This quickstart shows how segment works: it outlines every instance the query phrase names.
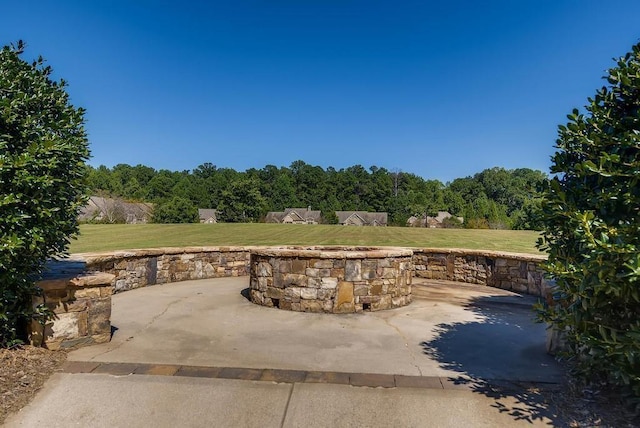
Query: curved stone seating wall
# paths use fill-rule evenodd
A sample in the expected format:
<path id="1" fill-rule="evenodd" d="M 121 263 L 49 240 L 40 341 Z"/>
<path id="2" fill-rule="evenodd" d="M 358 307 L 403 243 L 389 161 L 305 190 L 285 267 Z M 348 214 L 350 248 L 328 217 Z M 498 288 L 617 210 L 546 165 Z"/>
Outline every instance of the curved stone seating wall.
<path id="1" fill-rule="evenodd" d="M 188 280 L 249 275 L 250 261 L 250 251 L 264 249 L 269 247 L 187 247 L 183 248 L 163 248 L 97 253 L 75 254 L 74 257 L 86 261 L 87 270 L 106 272 L 115 275 L 113 285 L 115 293 L 149 285 Z M 537 255 L 477 250 L 430 248 L 406 248 L 413 252 L 413 263 L 414 277 L 419 278 L 448 280 L 494 287 L 544 297 L 549 285 L 539 264 L 547 258 L 542 255 Z"/>
<path id="2" fill-rule="evenodd" d="M 250 284 L 250 297 L 252 302 L 260 305 L 288 310 L 306 312 L 349 313 L 389 309 L 408 305 L 411 301 L 412 258 L 413 252 L 408 249 L 391 248 L 351 247 L 290 247 L 255 249 L 251 251 Z"/>
<path id="3" fill-rule="evenodd" d="M 479 250 L 451 249 L 415 249 L 413 258 L 415 277 L 419 278 L 447 280 L 494 287 L 511 291 L 542 297 L 546 296 L 550 283 L 545 277 L 545 271 L 540 267 L 540 263 L 546 260 L 546 256 Z"/>
<path id="4" fill-rule="evenodd" d="M 249 274 L 249 247 L 185 247 L 183 248 L 161 248 L 97 253 L 75 254 L 74 257 L 80 258 L 85 261 L 88 269 L 109 273 L 115 275 L 113 285 L 115 293 L 150 285 L 189 280 L 226 277 L 245 276 Z"/>
<path id="5" fill-rule="evenodd" d="M 44 278 L 38 283 L 44 292 L 44 301 L 34 296 L 34 304 L 44 303 L 54 311 L 57 318 L 43 329 L 34 325 L 31 338 L 34 343 L 44 343 L 51 348 L 78 346 L 110 340 L 110 322 L 111 294 L 150 285 L 188 280 L 249 275 L 251 263 L 250 251 L 265 250 L 265 247 L 188 247 L 183 248 L 164 248 L 96 253 L 77 254 L 58 263 L 53 263 L 49 278 Z M 486 251 L 455 249 L 408 248 L 395 250 L 408 252 L 408 259 L 402 259 L 404 284 L 396 296 L 389 292 L 389 282 L 386 291 L 380 290 L 380 299 L 371 298 L 368 309 L 377 310 L 389 305 L 400 305 L 403 297 L 405 305 L 411 300 L 406 288 L 411 286 L 411 272 L 414 278 L 441 279 L 494 287 L 546 298 L 550 285 L 539 265 L 546 258 L 542 256 Z M 344 274 L 339 273 L 341 262 L 326 268 L 313 265 L 310 257 L 308 269 L 318 269 L 320 287 L 304 287 L 305 299 L 300 286 L 300 306 L 305 305 L 308 310 L 316 310 L 320 304 L 323 310 L 334 312 L 351 307 L 351 285 L 338 286 L 342 278 L 353 285 L 353 311 L 364 310 L 368 298 L 377 296 L 377 284 L 362 280 L 347 281 L 346 258 Z M 359 262 L 361 278 L 371 275 L 373 261 L 365 258 Z M 330 311 L 327 303 L 319 303 L 315 296 L 335 293 L 334 307 Z M 329 269 L 329 275 L 323 286 L 320 269 Z M 283 274 L 279 264 L 276 270 L 272 264 L 270 271 Z M 269 278 L 256 270 L 256 278 Z M 297 297 L 297 289 L 286 292 Z M 287 306 L 286 297 L 277 304 Z M 378 264 L 375 269 L 383 269 L 383 277 L 385 266 Z M 273 296 L 262 295 L 273 303 Z M 292 296 L 291 305 L 298 302 Z M 388 263 L 381 258 L 377 263 Z"/>

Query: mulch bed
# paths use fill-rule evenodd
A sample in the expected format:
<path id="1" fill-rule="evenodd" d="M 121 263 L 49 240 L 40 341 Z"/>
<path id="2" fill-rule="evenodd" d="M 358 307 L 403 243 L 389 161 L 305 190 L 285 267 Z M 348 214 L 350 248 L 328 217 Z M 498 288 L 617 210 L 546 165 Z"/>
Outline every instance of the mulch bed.
<path id="1" fill-rule="evenodd" d="M 66 351 L 52 351 L 47 349 L 30 346 L 24 346 L 12 349 L 0 349 L 0 426 L 8 416 L 24 407 L 42 387 L 44 383 L 66 360 Z"/>

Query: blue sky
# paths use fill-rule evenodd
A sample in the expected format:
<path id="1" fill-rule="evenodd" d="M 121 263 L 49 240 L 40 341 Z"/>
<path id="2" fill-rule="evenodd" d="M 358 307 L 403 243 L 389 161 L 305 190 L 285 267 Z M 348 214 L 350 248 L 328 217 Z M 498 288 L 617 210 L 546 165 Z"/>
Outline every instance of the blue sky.
<path id="1" fill-rule="evenodd" d="M 356 164 L 396 169 L 445 182 L 495 166 L 548 170 L 558 128 L 573 107 L 582 107 L 602 84 L 605 71 L 640 38 L 640 0 L 586 1 L 386 1 L 364 0 L 180 1 L 116 0 L 39 1 L 23 0 L 3 3 L 0 18 L 0 45 L 23 39 L 28 46 L 24 59 L 45 56 L 58 78 L 66 79 L 73 104 L 85 108 L 93 165 L 142 164 L 158 169 L 185 170 L 206 162 L 239 170 L 271 164 L 284 167 L 299 159 L 315 166 L 342 168 Z"/>

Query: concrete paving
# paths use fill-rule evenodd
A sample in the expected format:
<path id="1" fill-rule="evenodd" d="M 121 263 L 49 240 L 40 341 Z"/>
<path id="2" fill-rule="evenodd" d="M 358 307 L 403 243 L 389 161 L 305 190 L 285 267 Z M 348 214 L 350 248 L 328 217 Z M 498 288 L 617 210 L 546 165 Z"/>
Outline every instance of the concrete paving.
<path id="1" fill-rule="evenodd" d="M 248 284 L 247 277 L 196 281 L 154 286 L 115 295 L 112 301 L 114 334 L 110 343 L 78 349 L 70 353 L 67 372 L 56 374 L 31 404 L 6 422 L 8 426 L 31 426 L 44 421 L 51 426 L 323 426 L 498 426 L 541 425 L 558 423 L 555 413 L 545 405 L 530 384 L 552 384 L 561 380 L 564 371 L 544 350 L 545 335 L 544 326 L 532 323 L 531 299 L 496 289 L 442 282 L 416 287 L 416 299 L 409 307 L 373 313 L 339 315 L 290 312 L 253 305 L 242 295 Z"/>

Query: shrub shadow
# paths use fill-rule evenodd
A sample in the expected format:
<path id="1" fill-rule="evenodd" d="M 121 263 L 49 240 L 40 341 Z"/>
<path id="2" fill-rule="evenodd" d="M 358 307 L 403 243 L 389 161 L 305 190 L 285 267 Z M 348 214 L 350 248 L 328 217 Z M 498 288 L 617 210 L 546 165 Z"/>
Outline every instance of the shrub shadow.
<path id="1" fill-rule="evenodd" d="M 439 362 L 440 367 L 461 374 L 449 378 L 448 382 L 458 385 L 465 385 L 473 391 L 494 399 L 493 407 L 501 413 L 506 413 L 517 421 L 537 422 L 548 420 L 554 426 L 566 426 L 567 422 L 559 415 L 558 409 L 548 400 L 552 393 L 558 391 L 565 379 L 565 371 L 555 359 L 546 353 L 544 326 L 533 322 L 534 315 L 531 306 L 536 301 L 528 296 L 484 296 L 471 298 L 463 307 L 477 316 L 475 321 L 446 323 L 437 325 L 437 336 L 432 340 L 420 343 L 425 354 Z"/>

